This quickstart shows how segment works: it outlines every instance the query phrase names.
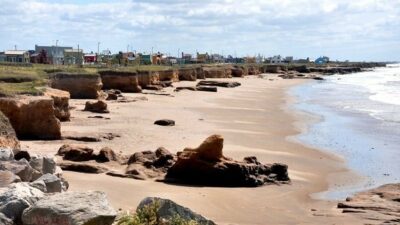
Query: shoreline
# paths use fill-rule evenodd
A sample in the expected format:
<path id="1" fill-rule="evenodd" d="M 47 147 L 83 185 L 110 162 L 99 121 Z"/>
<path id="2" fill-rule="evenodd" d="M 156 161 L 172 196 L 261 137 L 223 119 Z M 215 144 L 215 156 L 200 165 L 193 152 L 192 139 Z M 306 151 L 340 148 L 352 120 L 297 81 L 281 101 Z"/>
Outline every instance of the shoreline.
<path id="1" fill-rule="evenodd" d="M 109 146 L 117 152 L 121 151 L 127 154 L 145 150 L 153 150 L 162 145 L 173 152 L 179 151 L 186 147 L 195 147 L 208 136 L 215 133 L 222 134 L 225 140 L 224 155 L 240 160 L 245 156 L 255 155 L 262 163 L 277 162 L 288 164 L 292 185 L 270 185 L 252 189 L 248 188 L 228 188 L 190 187 L 164 184 L 149 180 L 142 181 L 92 174 L 85 174 L 65 171 L 64 175 L 69 182 L 71 191 L 96 190 L 105 191 L 114 207 L 126 210 L 135 207 L 140 200 L 149 196 L 156 196 L 168 198 L 188 207 L 220 224 L 265 224 L 266 220 L 273 224 L 285 224 L 296 223 L 319 224 L 331 221 L 356 224 L 357 220 L 352 215 L 344 215 L 336 207 L 337 202 L 314 199 L 308 195 L 328 188 L 326 176 L 344 167 L 338 158 L 321 151 L 290 142 L 286 137 L 298 134 L 295 124 L 297 119 L 292 110 L 284 111 L 288 103 L 288 91 L 290 87 L 304 82 L 304 80 L 284 80 L 276 77 L 273 81 L 252 77 L 251 78 L 231 79 L 242 83 L 242 87 L 231 89 L 219 89 L 219 93 L 180 92 L 175 94 L 174 98 L 163 96 L 146 96 L 149 100 L 130 103 L 110 103 L 110 121 L 86 119 L 91 113 L 78 110 L 84 105 L 84 100 L 71 100 L 72 105 L 77 107 L 72 113 L 73 117 L 71 122 L 63 123 L 63 132 L 77 132 L 96 133 L 110 131 L 124 135 L 111 141 L 95 143 L 82 143 L 98 150 L 102 147 Z M 54 154 L 63 143 L 79 143 L 69 140 L 48 142 L 40 141 L 21 141 L 22 146 L 29 146 L 31 151 L 41 153 Z M 170 128 L 153 126 L 153 120 L 162 118 L 169 118 L 177 120 L 177 126 Z M 192 82 L 180 82 L 173 85 L 183 86 Z M 127 96 L 145 96 L 141 94 L 123 94 Z"/>

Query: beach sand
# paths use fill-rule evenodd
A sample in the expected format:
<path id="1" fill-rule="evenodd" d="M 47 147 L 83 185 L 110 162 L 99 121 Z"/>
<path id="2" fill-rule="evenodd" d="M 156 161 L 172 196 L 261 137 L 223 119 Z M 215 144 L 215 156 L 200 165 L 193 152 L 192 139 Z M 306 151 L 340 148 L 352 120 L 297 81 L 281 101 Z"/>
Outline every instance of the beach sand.
<path id="1" fill-rule="evenodd" d="M 271 185 L 255 188 L 232 188 L 198 187 L 171 185 L 148 180 L 144 181 L 93 174 L 78 173 L 65 171 L 64 175 L 70 184 L 70 191 L 100 190 L 106 192 L 111 203 L 115 208 L 125 210 L 134 209 L 143 198 L 150 196 L 157 196 L 170 199 L 199 213 L 219 224 L 363 224 L 358 218 L 342 213 L 336 207 L 337 202 L 312 199 L 310 195 L 327 189 L 329 184 L 340 179 L 342 184 L 352 182 L 352 173 L 345 168 L 344 162 L 342 158 L 297 143 L 289 138 L 304 130 L 306 124 L 316 119 L 304 114 L 293 112 L 289 105 L 294 101 L 287 93 L 288 88 L 306 81 L 298 79 L 284 80 L 270 75 L 266 80 L 254 76 L 243 78 L 236 78 L 228 80 L 241 82 L 242 86 L 235 88 L 218 88 L 218 93 L 183 91 L 175 93 L 172 88 L 165 89 L 175 97 L 143 94 L 123 94 L 129 97 L 145 96 L 148 100 L 127 103 L 107 102 L 111 113 L 102 115 L 111 119 L 88 119 L 95 114 L 83 111 L 85 100 L 71 100 L 70 104 L 76 107 L 72 112 L 72 120 L 62 124 L 63 134 L 92 135 L 107 133 L 118 134 L 122 137 L 95 143 L 83 143 L 98 150 L 103 147 L 107 146 L 127 154 L 145 150 L 154 150 L 162 146 L 175 153 L 186 147 L 197 147 L 208 135 L 221 134 L 224 138 L 224 155 L 239 160 L 246 156 L 256 156 L 263 163 L 281 162 L 289 165 L 289 173 L 292 183 L 288 185 Z M 32 152 L 44 154 L 55 154 L 60 146 L 65 143 L 79 143 L 69 140 L 60 141 L 22 141 L 21 144 Z M 172 119 L 176 121 L 176 127 L 163 127 L 152 124 L 156 119 Z M 178 82 L 175 86 L 194 86 L 196 82 Z"/>

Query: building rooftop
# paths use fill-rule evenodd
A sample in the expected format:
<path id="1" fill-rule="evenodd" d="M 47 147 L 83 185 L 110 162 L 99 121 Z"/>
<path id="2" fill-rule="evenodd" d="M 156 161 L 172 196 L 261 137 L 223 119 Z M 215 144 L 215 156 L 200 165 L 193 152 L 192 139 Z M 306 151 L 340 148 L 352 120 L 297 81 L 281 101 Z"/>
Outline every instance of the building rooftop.
<path id="1" fill-rule="evenodd" d="M 9 50 L 4 52 L 6 53 L 4 54 L 9 55 L 22 55 L 26 53 L 28 51 L 22 50 Z"/>

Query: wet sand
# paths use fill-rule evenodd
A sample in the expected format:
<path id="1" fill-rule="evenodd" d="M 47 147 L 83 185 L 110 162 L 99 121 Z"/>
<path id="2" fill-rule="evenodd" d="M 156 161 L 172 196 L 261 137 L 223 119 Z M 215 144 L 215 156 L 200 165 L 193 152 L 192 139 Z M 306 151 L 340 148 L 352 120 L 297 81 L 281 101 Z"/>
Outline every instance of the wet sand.
<path id="1" fill-rule="evenodd" d="M 241 82 L 242 86 L 230 89 L 218 87 L 218 93 L 182 91 L 177 93 L 173 92 L 173 88 L 165 89 L 175 97 L 138 94 L 123 94 L 129 97 L 145 96 L 149 100 L 126 103 L 109 102 L 110 114 L 101 114 L 111 120 L 97 119 L 88 119 L 93 113 L 83 112 L 85 100 L 70 100 L 71 105 L 77 107 L 72 112 L 71 122 L 62 123 L 63 134 L 86 134 L 95 135 L 109 132 L 121 135 L 121 137 L 96 143 L 84 143 L 98 150 L 106 146 L 126 154 L 147 150 L 154 150 L 161 145 L 173 152 L 179 151 L 186 147 L 195 147 L 211 134 L 221 134 L 224 138 L 224 155 L 240 160 L 245 156 L 255 155 L 263 163 L 281 162 L 289 165 L 289 175 L 292 180 L 290 185 L 271 185 L 255 188 L 225 188 L 195 187 L 170 185 L 149 180 L 145 181 L 112 177 L 103 174 L 99 175 L 70 172 L 63 172 L 70 185 L 70 191 L 98 190 L 105 191 L 114 207 L 124 210 L 134 209 L 143 198 L 149 196 L 157 196 L 171 199 L 221 224 L 363 224 L 360 220 L 348 214 L 343 214 L 336 207 L 337 202 L 311 199 L 310 195 L 327 189 L 328 185 L 338 179 L 351 182 L 351 172 L 345 168 L 342 158 L 301 145 L 290 138 L 302 131 L 313 118 L 307 115 L 295 112 L 289 107 L 293 100 L 287 94 L 287 89 L 305 80 L 284 80 L 275 77 L 272 82 L 270 75 L 267 79 L 252 77 L 229 79 Z M 74 141 L 22 141 L 22 147 L 29 147 L 30 151 L 54 155 L 63 143 L 79 143 Z M 176 120 L 176 127 L 162 127 L 153 125 L 154 120 L 166 118 Z M 195 82 L 178 82 L 175 86 L 195 85 Z"/>

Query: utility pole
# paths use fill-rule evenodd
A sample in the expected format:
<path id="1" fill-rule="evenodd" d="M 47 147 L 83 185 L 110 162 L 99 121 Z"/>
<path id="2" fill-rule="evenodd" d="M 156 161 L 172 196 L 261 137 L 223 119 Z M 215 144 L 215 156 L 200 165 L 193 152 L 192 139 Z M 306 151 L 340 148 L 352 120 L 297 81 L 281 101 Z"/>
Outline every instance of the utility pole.
<path id="1" fill-rule="evenodd" d="M 99 60 L 98 59 L 100 55 L 99 52 L 100 42 L 98 42 L 98 47 L 97 45 L 98 49 L 97 47 L 98 52 L 97 50 L 97 55 L 96 60 L 98 64 Z"/>
<path id="2" fill-rule="evenodd" d="M 78 65 L 80 65 L 80 57 L 79 44 L 77 45 L 78 47 L 78 52 L 77 56 L 78 60 Z"/>

